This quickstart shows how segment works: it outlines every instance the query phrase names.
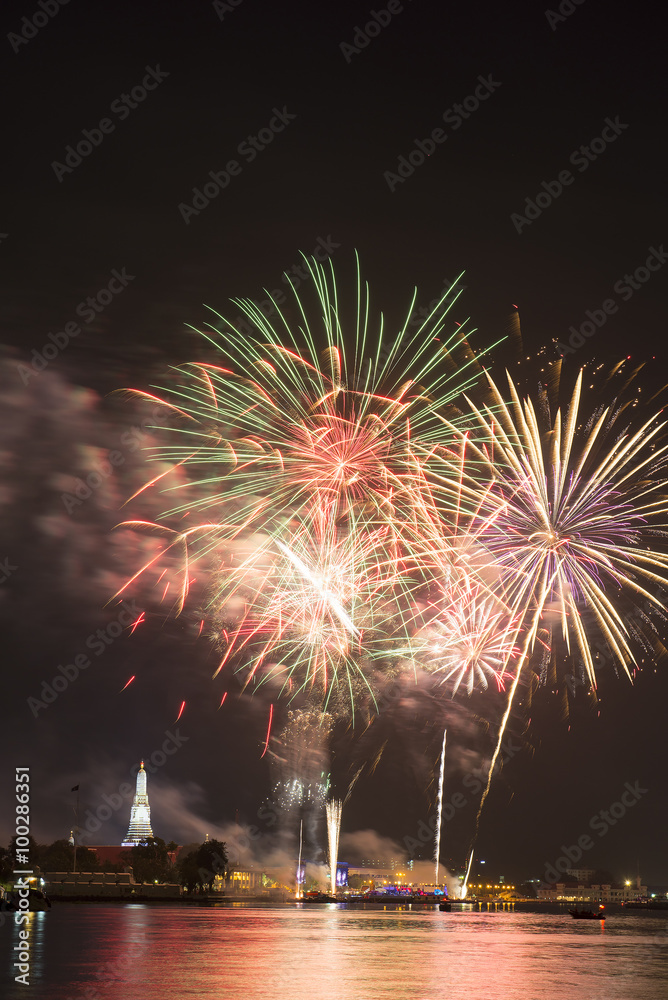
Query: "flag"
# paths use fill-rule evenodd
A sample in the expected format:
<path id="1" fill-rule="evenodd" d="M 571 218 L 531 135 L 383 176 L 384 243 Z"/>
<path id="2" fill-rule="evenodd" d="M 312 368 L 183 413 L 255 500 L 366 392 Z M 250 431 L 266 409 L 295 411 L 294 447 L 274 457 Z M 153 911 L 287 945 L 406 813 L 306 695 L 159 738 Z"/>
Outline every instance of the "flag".
<path id="1" fill-rule="evenodd" d="M 71 791 L 73 792 L 78 791 L 80 786 L 77 784 L 76 786 L 72 787 Z"/>

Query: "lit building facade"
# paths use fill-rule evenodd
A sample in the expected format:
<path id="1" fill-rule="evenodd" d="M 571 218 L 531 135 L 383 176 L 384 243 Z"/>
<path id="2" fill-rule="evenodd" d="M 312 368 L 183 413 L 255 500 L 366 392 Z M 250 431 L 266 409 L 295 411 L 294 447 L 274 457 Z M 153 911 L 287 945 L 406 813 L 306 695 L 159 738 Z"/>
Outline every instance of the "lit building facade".
<path id="1" fill-rule="evenodd" d="M 150 809 L 147 791 L 147 775 L 142 761 L 137 775 L 135 796 L 134 796 L 128 832 L 122 846 L 131 847 L 153 837 L 150 820 Z"/>
<path id="2" fill-rule="evenodd" d="M 630 880 L 622 884 L 600 884 L 584 885 L 573 882 L 557 883 L 553 886 L 538 888 L 537 895 L 538 900 L 561 902 L 588 902 L 611 903 L 621 903 L 647 897 L 648 889 L 638 878 L 634 887 Z"/>

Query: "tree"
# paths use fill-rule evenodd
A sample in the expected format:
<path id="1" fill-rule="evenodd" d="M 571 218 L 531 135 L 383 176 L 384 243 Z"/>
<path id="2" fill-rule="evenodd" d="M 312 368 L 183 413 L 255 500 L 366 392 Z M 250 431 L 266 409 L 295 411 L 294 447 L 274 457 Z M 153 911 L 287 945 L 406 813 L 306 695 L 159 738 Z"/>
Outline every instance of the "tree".
<path id="1" fill-rule="evenodd" d="M 37 851 L 37 863 L 42 871 L 56 872 L 73 871 L 74 849 L 67 839 L 59 839 L 49 845 L 39 845 Z M 95 853 L 82 845 L 77 845 L 77 871 L 82 872 L 93 872 L 99 869 Z"/>
<path id="2" fill-rule="evenodd" d="M 133 847 L 130 853 L 130 862 L 132 866 L 135 882 L 166 882 L 172 873 L 172 871 L 165 842 L 160 838 L 148 838 L 143 842 Z"/>
<path id="3" fill-rule="evenodd" d="M 224 877 L 227 870 L 228 859 L 225 843 L 214 840 L 205 841 L 197 851 L 197 862 L 203 872 L 202 882 L 211 890 L 216 875 Z"/>
<path id="4" fill-rule="evenodd" d="M 7 849 L 0 847 L 0 883 L 9 883 L 13 881 L 14 859 L 9 849 Z"/>
<path id="5" fill-rule="evenodd" d="M 190 892 L 193 892 L 200 888 L 199 877 L 199 868 L 196 861 L 197 851 L 190 851 L 179 859 L 176 866 L 180 883 Z"/>
<path id="6" fill-rule="evenodd" d="M 216 876 L 225 876 L 228 860 L 225 843 L 214 840 L 210 840 L 203 843 L 186 854 L 182 853 L 177 865 L 181 883 L 190 891 L 211 891 Z"/>

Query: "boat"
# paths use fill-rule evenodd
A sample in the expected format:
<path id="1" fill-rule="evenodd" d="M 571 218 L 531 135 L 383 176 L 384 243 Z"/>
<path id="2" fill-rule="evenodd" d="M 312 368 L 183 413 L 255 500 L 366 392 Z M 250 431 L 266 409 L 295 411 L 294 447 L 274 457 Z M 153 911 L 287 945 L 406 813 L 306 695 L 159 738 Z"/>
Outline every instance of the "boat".
<path id="1" fill-rule="evenodd" d="M 438 905 L 439 911 L 444 912 L 451 912 L 452 908 L 451 902 L 448 900 L 442 900 Z"/>
<path id="2" fill-rule="evenodd" d="M 51 908 L 51 902 L 46 893 L 39 889 L 31 887 L 28 890 L 28 907 L 19 906 L 21 901 L 17 890 L 9 890 L 3 894 L 0 909 L 11 912 L 16 912 L 28 910 L 28 912 L 35 912 L 46 911 Z"/>
<path id="3" fill-rule="evenodd" d="M 572 909 L 569 911 L 574 919 L 582 919 L 605 920 L 607 915 L 603 911 L 603 906 L 601 905 L 598 911 Z"/>

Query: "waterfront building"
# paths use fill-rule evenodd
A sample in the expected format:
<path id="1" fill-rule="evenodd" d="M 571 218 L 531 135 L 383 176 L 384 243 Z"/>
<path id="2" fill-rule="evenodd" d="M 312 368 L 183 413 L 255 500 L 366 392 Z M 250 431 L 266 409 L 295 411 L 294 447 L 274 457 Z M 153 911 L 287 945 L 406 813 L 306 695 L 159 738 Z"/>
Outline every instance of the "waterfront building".
<path id="1" fill-rule="evenodd" d="M 579 902 L 620 903 L 646 897 L 648 893 L 647 886 L 642 884 L 639 877 L 634 886 L 629 879 L 624 883 L 582 885 L 576 882 L 565 882 L 539 888 L 536 895 L 539 900 L 559 902 Z"/>
<path id="2" fill-rule="evenodd" d="M 149 838 L 153 838 L 150 820 L 150 809 L 147 791 L 147 775 L 142 761 L 136 778 L 136 791 L 133 802 L 128 832 L 122 846 L 131 847 L 141 843 Z"/>

